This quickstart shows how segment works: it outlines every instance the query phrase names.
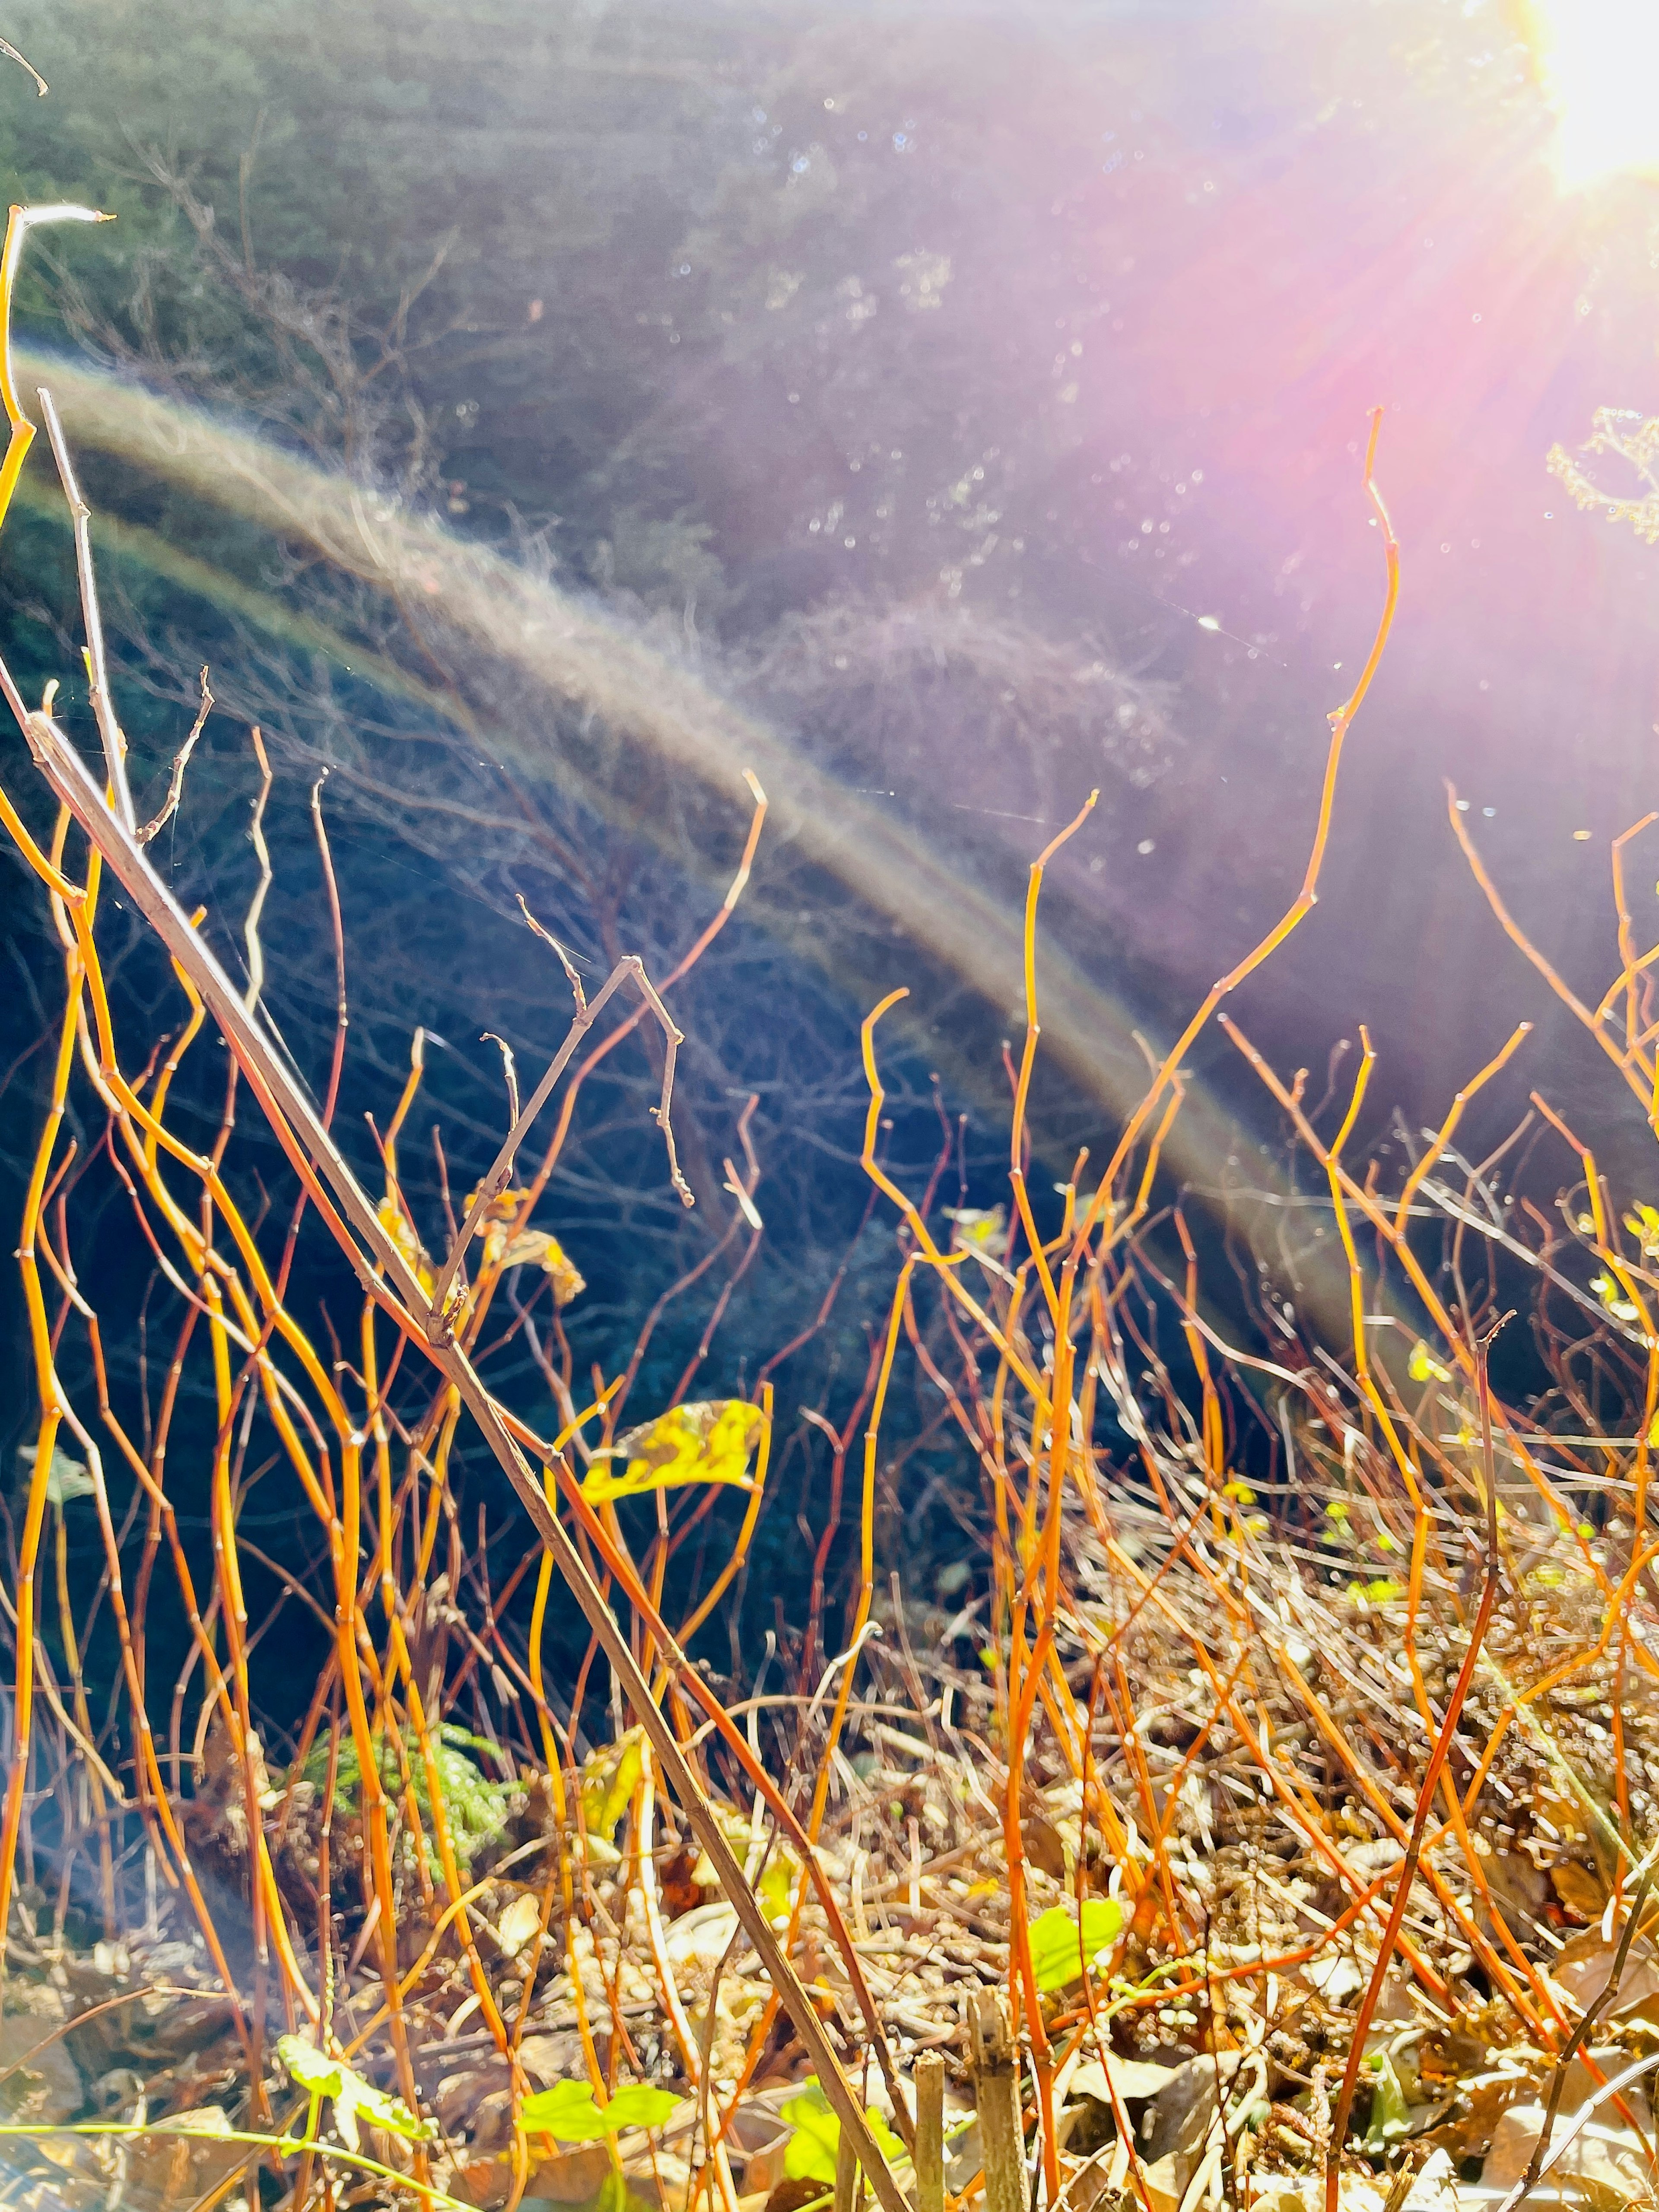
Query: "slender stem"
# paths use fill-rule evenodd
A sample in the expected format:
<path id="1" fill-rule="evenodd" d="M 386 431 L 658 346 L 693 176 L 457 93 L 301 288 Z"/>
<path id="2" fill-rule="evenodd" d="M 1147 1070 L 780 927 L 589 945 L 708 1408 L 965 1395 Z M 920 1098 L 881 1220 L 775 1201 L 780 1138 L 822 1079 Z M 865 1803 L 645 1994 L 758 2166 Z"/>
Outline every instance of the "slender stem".
<path id="1" fill-rule="evenodd" d="M 1500 1322 L 1474 1346 L 1480 1414 L 1486 1528 L 1483 1588 L 1464 1657 L 1418 1794 L 1416 1814 L 1370 1983 L 1354 2022 L 1348 2056 L 1334 2115 L 1326 2166 L 1326 2212 L 1339 2212 L 1342 2155 L 1367 2035 L 1398 1942 L 1443 1769 L 1449 1756 L 1498 1593 L 1500 1577 L 1497 1482 L 1488 1370 L 1488 1351 Z"/>
<path id="2" fill-rule="evenodd" d="M 125 765 L 126 741 L 115 714 L 110 690 L 100 611 L 90 542 L 90 511 L 80 490 L 60 421 L 50 390 L 41 386 L 38 393 L 53 453 L 70 513 L 87 645 L 87 661 L 93 708 L 103 749 L 106 771 L 117 814 L 129 831 L 137 826 Z"/>

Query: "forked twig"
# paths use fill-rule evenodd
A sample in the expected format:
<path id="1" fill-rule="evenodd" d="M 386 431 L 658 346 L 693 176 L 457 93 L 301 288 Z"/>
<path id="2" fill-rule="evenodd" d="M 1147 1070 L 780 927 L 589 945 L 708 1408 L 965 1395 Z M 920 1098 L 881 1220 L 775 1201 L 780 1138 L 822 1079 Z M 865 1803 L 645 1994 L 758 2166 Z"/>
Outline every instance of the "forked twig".
<path id="1" fill-rule="evenodd" d="M 188 736 L 171 764 L 168 789 L 162 808 L 149 822 L 137 831 L 137 841 L 143 845 L 150 842 L 174 814 L 181 800 L 184 775 L 215 701 L 210 687 L 208 668 L 204 665 L 200 672 L 201 705 Z"/>
<path id="2" fill-rule="evenodd" d="M 520 892 L 517 899 L 523 916 L 531 930 L 554 951 L 571 986 L 579 1013 L 585 1012 L 586 1001 L 580 975 L 564 948 L 529 909 L 527 903 Z"/>
<path id="3" fill-rule="evenodd" d="M 1347 734 L 1371 686 L 1392 630 L 1400 589 L 1399 544 L 1375 477 L 1375 461 L 1385 410 L 1379 405 L 1372 410 L 1362 485 L 1381 530 L 1386 574 L 1383 604 L 1369 653 L 1355 684 L 1342 704 L 1328 716 L 1330 734 L 1316 827 L 1303 883 L 1295 900 L 1256 945 L 1216 981 L 1156 1071 L 1153 1082 L 1124 1126 L 1096 1192 L 1076 1224 L 1075 1240 L 1079 1251 L 1103 1218 L 1121 1233 L 1123 1224 L 1110 1223 L 1117 1179 L 1175 1079 L 1187 1054 L 1221 1000 L 1261 967 L 1298 927 L 1315 906 L 1332 827 L 1339 773 Z"/>
<path id="4" fill-rule="evenodd" d="M 1659 2063 L 1659 2054 L 1650 2054 L 1638 2058 L 1609 2079 L 1581 2106 L 1549 2154 L 1538 2161 L 1535 2173 L 1530 2163 L 1528 2171 L 1497 2209 L 1497 2212 L 1516 2212 L 1528 2192 L 1560 2160 L 1599 2107 L 1620 2094 Z"/>
<path id="5" fill-rule="evenodd" d="M 582 1038 L 604 1007 L 625 981 L 632 981 L 663 1029 L 665 1042 L 665 1066 L 660 1104 L 651 1110 L 665 1136 L 672 1183 L 687 1208 L 696 1202 L 679 1167 L 670 1116 L 678 1047 L 684 1040 L 637 956 L 629 955 L 619 962 L 594 1000 L 580 1005 L 557 1052 L 510 1130 L 489 1171 L 477 1188 L 459 1232 L 434 1283 L 430 1301 L 433 1317 L 441 1323 L 462 1259 L 482 1220 L 510 1182 L 515 1157 Z"/>
<path id="6" fill-rule="evenodd" d="M 1541 2127 L 1526 2171 L 1499 2212 L 1514 2212 L 1541 2177 L 1565 2089 L 1568 2068 L 1577 2051 L 1586 2045 L 1590 2031 L 1616 2001 L 1630 1951 L 1656 1876 L 1651 1865 L 1643 1874 L 1636 1889 L 1607 1982 L 1581 2018 L 1571 2038 L 1558 2054 Z M 1612 2094 L 1610 2085 L 1604 2085 L 1603 2094 Z M 1571 2135 L 1563 2140 L 1562 2150 L 1571 2139 Z"/>

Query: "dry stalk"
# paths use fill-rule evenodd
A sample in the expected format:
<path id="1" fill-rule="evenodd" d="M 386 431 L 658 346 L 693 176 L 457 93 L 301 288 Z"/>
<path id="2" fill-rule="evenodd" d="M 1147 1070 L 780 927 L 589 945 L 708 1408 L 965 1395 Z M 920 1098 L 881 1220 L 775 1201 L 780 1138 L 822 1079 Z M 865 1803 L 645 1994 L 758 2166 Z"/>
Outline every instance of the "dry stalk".
<path id="1" fill-rule="evenodd" d="M 1002 2001 L 994 1991 L 980 1990 L 969 2000 L 967 2021 L 969 2069 L 978 2118 L 983 2167 L 985 2212 L 1026 2212 L 1026 2181 L 1021 2112 L 1018 2053 Z"/>
<path id="2" fill-rule="evenodd" d="M 945 2187 L 944 2121 L 945 2066 L 941 2055 L 931 2051 L 920 2054 L 915 2066 L 916 2212 L 944 2212 Z"/>

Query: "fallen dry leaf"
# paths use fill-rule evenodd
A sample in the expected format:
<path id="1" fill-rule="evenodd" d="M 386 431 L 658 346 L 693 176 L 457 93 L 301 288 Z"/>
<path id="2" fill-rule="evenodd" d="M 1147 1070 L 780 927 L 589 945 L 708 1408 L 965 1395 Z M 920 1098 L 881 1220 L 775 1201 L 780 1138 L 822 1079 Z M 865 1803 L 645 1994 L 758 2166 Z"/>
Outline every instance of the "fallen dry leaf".
<path id="1" fill-rule="evenodd" d="M 1568 1859 L 1552 1866 L 1548 1871 L 1549 1881 L 1561 1905 L 1580 1921 L 1588 1923 L 1598 1919 L 1606 1905 L 1607 1889 L 1594 1869 L 1576 1860 Z"/>
<path id="2" fill-rule="evenodd" d="M 540 1929 L 542 1915 L 542 1899 L 536 1893 L 526 1891 L 511 1900 L 497 1918 L 495 1924 L 497 1938 L 505 1952 L 514 1955 L 533 1939 Z"/>
<path id="3" fill-rule="evenodd" d="M 1613 2206 L 1628 2206 L 1646 2197 L 1652 2171 L 1638 2135 L 1612 2118 L 1604 2122 L 1600 2112 L 1579 2131 L 1552 2172 L 1544 2188 Z M 1524 2174 L 1543 2124 L 1545 2106 L 1540 2102 L 1510 2104 L 1498 2121 L 1481 2174 L 1483 2189 L 1507 2191 Z M 1571 2114 L 1565 2111 L 1556 2124 L 1555 2137 L 1564 2136 Z"/>
<path id="4" fill-rule="evenodd" d="M 1112 2087 L 1123 2101 L 1143 2100 L 1158 2096 L 1175 2079 L 1181 2069 L 1156 2063 L 1122 2057 L 1112 2053 L 1104 2063 L 1087 2060 L 1076 2066 L 1068 2077 L 1067 2093 L 1070 2096 L 1088 2098 L 1109 2105 Z"/>

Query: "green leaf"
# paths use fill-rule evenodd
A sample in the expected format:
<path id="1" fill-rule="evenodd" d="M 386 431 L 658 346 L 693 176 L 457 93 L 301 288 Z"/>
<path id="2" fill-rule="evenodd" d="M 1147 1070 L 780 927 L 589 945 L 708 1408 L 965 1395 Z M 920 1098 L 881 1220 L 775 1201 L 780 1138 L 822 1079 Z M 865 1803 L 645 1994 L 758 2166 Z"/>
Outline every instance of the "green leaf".
<path id="1" fill-rule="evenodd" d="M 839 2122 L 814 2076 L 799 2094 L 783 2103 L 780 2116 L 796 2130 L 786 2148 L 785 2177 L 817 2181 L 834 2186 L 840 2130 Z"/>
<path id="2" fill-rule="evenodd" d="M 807 2077 L 799 2094 L 784 2103 L 780 2116 L 796 2129 L 785 2152 L 785 2178 L 813 2180 L 831 2188 L 835 2182 L 841 2125 L 816 2076 Z M 866 2117 L 880 2150 L 890 2166 L 907 2163 L 909 2155 L 878 2108 L 868 2107 Z"/>
<path id="3" fill-rule="evenodd" d="M 1081 1923 L 1069 1909 L 1060 1905 L 1048 1910 L 1030 1923 L 1028 1930 L 1034 1973 L 1040 1993 L 1053 1993 L 1080 1978 L 1085 1964 L 1091 1964 L 1115 1938 L 1123 1926 L 1123 1912 L 1115 1900 L 1096 1898 L 1083 1902 Z"/>
<path id="4" fill-rule="evenodd" d="M 496 1747 L 453 1723 L 443 1723 L 435 1732 L 433 1762 L 455 1853 L 462 1869 L 498 1838 L 514 1806 L 516 1792 L 511 1782 L 490 1780 L 461 1747 L 466 1746 L 498 1761 L 502 1756 Z M 414 1792 L 422 1826 L 428 1871 L 436 1876 L 438 1869 L 427 1766 L 411 1735 L 404 1744 Z M 361 1817 L 362 1775 L 355 1742 L 347 1736 L 339 1741 L 336 1771 L 336 1806 L 350 1818 Z M 398 1745 L 383 1734 L 377 1734 L 378 1762 L 383 1787 L 394 1800 L 401 1796 L 404 1783 Z M 301 1774 L 320 1793 L 326 1779 L 330 1745 L 325 1735 L 313 1744 Z"/>
<path id="5" fill-rule="evenodd" d="M 46 1494 L 49 1504 L 60 1510 L 70 1501 L 95 1495 L 96 1484 L 83 1463 L 69 1456 L 59 1446 L 54 1445 L 46 1478 Z M 21 1448 L 18 1456 L 32 1471 L 38 1455 L 36 1446 Z"/>
<path id="6" fill-rule="evenodd" d="M 1410 2133 L 1411 2119 L 1407 2097 L 1392 2060 L 1385 2051 L 1372 2059 L 1375 2077 L 1370 2123 L 1364 2143 L 1368 2150 L 1381 2150 Z"/>
<path id="7" fill-rule="evenodd" d="M 278 2039 L 276 2052 L 294 2081 L 314 2098 L 328 2096 L 333 2102 L 335 2124 L 343 2141 L 353 2152 L 360 2150 L 359 2115 L 375 2126 L 410 2142 L 430 2139 L 436 2132 L 431 2123 L 420 2120 L 400 2100 L 382 2092 L 340 2060 L 331 2058 L 299 2035 L 287 2034 Z"/>
<path id="8" fill-rule="evenodd" d="M 341 2062 L 333 2060 L 298 2035 L 287 2034 L 278 2039 L 276 2053 L 295 2083 L 315 2095 L 334 2095 L 339 2086 L 343 2069 Z"/>
<path id="9" fill-rule="evenodd" d="M 607 2130 L 612 2133 L 635 2128 L 659 2128 L 666 2124 L 685 2100 L 661 2088 L 646 2084 L 628 2084 L 618 2089 L 603 2112 Z"/>
<path id="10" fill-rule="evenodd" d="M 598 2141 L 633 2128 L 656 2128 L 664 2125 L 685 2101 L 651 2084 L 625 2084 L 605 2106 L 599 2106 L 587 2082 L 566 2080 L 526 2099 L 519 2112 L 519 2125 L 525 2132 L 550 2135 L 563 2142 Z"/>
<path id="11" fill-rule="evenodd" d="M 525 2131 L 550 2135 L 567 2142 L 602 2140 L 609 2131 L 589 2085 L 584 2081 L 564 2081 L 526 2098 L 520 2109 L 519 2124 Z"/>

